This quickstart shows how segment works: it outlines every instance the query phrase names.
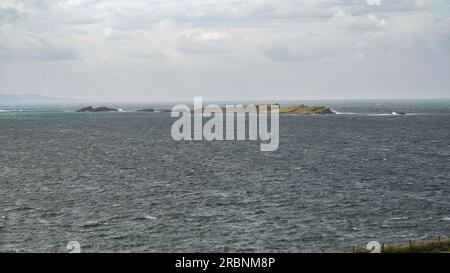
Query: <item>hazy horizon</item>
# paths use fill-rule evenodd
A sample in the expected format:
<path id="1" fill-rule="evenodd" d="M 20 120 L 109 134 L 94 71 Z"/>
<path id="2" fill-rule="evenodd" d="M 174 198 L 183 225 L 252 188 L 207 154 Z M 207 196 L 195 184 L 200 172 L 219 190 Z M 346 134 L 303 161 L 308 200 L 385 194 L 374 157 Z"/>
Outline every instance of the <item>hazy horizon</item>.
<path id="1" fill-rule="evenodd" d="M 277 1 L 273 0 L 251 1 L 236 0 L 230 1 L 173 1 L 47 0 L 5 1 L 0 2 L 0 94 L 29 94 L 84 101 L 184 101 L 200 95 L 206 100 L 340 100 L 431 99 L 450 98 L 450 2 L 443 0 L 375 0 Z"/>
<path id="2" fill-rule="evenodd" d="M 64 97 L 51 97 L 42 95 L 30 94 L 16 94 L 18 95 L 4 94 L 0 94 L 0 105 L 6 105 L 11 104 L 16 105 L 25 104 L 29 105 L 36 104 L 71 104 L 75 105 L 92 104 L 108 105 L 109 104 L 150 104 L 179 103 L 192 103 L 194 97 L 190 98 L 169 99 L 141 100 L 137 99 L 133 100 L 127 99 L 80 99 Z M 450 97 L 433 98 L 431 97 L 424 97 L 422 98 L 367 98 L 363 99 L 359 98 L 343 99 L 330 98 L 328 99 L 303 99 L 299 98 L 295 99 L 281 99 L 277 98 L 271 99 L 258 98 L 250 99 L 205 99 L 204 103 L 256 103 L 299 103 L 303 102 L 308 103 L 344 102 L 370 102 L 375 103 L 380 102 L 404 102 L 415 101 L 432 102 L 442 100 L 450 102 Z"/>

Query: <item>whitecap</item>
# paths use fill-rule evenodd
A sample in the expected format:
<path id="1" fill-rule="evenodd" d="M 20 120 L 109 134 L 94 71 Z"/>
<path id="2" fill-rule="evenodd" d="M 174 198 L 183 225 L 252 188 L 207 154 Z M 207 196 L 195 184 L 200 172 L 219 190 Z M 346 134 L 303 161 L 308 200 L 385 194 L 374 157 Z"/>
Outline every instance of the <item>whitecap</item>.
<path id="1" fill-rule="evenodd" d="M 156 220 L 157 218 L 158 217 L 148 215 L 144 215 L 144 218 L 150 220 Z"/>
<path id="2" fill-rule="evenodd" d="M 216 192 L 212 194 L 215 196 L 222 197 L 229 197 L 229 194 L 221 192 Z"/>
<path id="3" fill-rule="evenodd" d="M 340 115 L 363 115 L 364 113 L 347 112 L 340 112 L 333 110 L 332 110 L 335 114 Z"/>
<path id="4" fill-rule="evenodd" d="M 370 113 L 372 114 L 367 114 L 370 116 L 395 116 L 391 113 Z"/>
<path id="5" fill-rule="evenodd" d="M 86 228 L 96 227 L 100 225 L 101 225 L 100 221 L 93 220 L 89 220 L 87 221 L 81 225 L 81 227 Z"/>
<path id="6" fill-rule="evenodd" d="M 334 113 L 338 115 L 352 115 L 369 116 L 394 116 L 411 115 L 417 115 L 417 113 L 413 113 L 399 114 L 395 112 L 387 113 L 369 113 L 345 112 L 341 112 L 335 111 L 333 110 Z"/>
<path id="7" fill-rule="evenodd" d="M 405 216 L 403 217 L 394 217 L 387 219 L 390 220 L 408 220 L 409 218 Z"/>
<path id="8" fill-rule="evenodd" d="M 442 220 L 445 221 L 450 221 L 450 217 L 443 217 Z"/>
<path id="9" fill-rule="evenodd" d="M 0 109 L 0 112 L 24 112 L 24 110 L 22 109 L 14 109 L 10 110 L 4 109 Z"/>

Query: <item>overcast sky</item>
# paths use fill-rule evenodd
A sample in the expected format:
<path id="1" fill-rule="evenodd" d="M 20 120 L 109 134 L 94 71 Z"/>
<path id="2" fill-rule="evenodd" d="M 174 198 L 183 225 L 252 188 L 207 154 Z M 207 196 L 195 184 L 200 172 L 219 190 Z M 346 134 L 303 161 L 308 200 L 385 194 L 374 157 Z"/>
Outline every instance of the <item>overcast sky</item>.
<path id="1" fill-rule="evenodd" d="M 35 0 L 0 0 L 0 94 L 38 94 L 56 97 L 70 97 L 84 99 L 133 100 L 191 100 L 194 95 L 210 99 L 338 99 L 450 97 L 450 0 L 219 0 L 64 0 L 59 1 Z"/>

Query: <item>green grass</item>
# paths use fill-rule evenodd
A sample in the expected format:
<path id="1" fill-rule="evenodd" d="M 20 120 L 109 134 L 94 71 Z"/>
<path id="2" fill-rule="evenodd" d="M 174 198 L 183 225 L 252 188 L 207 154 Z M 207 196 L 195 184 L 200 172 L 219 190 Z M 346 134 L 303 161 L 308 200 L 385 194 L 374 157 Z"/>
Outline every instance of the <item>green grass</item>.
<path id="1" fill-rule="evenodd" d="M 282 114 L 331 114 L 333 113 L 330 109 L 323 106 L 309 106 L 305 105 L 301 104 L 303 105 L 296 105 L 284 106 L 280 107 L 279 113 Z"/>
<path id="2" fill-rule="evenodd" d="M 438 239 L 434 240 L 411 241 L 407 243 L 403 244 L 394 244 L 392 245 L 385 243 L 381 251 L 383 253 L 450 253 L 450 239 Z M 368 253 L 369 251 L 364 248 L 356 248 L 355 251 L 357 253 Z"/>

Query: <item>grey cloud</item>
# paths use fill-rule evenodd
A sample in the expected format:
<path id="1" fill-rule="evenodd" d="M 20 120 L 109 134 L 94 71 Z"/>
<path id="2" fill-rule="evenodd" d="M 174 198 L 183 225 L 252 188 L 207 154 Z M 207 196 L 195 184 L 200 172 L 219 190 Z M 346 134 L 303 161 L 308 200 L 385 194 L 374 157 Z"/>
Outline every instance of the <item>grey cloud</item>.
<path id="1" fill-rule="evenodd" d="M 361 31 L 365 32 L 369 31 L 386 29 L 388 25 L 387 21 L 383 18 L 372 14 L 366 15 L 354 16 L 351 14 L 346 13 L 340 10 L 334 15 L 333 20 L 336 26 L 340 28 L 344 28 L 351 31 Z"/>
<path id="2" fill-rule="evenodd" d="M 6 7 L 4 8 L 0 8 L 0 22 L 3 21 L 3 22 L 14 21 L 20 19 L 20 13 L 15 9 L 10 7 Z"/>
<path id="3" fill-rule="evenodd" d="M 35 57 L 42 60 L 52 61 L 71 60 L 77 59 L 79 55 L 77 51 L 73 48 L 68 46 L 57 45 L 47 44 L 43 44 L 42 47 L 35 52 Z"/>
<path id="4" fill-rule="evenodd" d="M 226 48 L 219 44 L 191 44 L 183 44 L 185 45 L 180 45 L 179 50 L 180 48 L 181 52 L 192 54 L 206 54 L 223 53 L 227 51 Z"/>
<path id="5" fill-rule="evenodd" d="M 272 44 L 262 49 L 262 52 L 269 58 L 275 61 L 287 62 L 304 61 L 310 59 L 312 59 L 312 56 L 309 56 L 305 54 L 299 50 L 297 50 L 285 44 Z"/>
<path id="6" fill-rule="evenodd" d="M 70 60 L 76 59 L 78 56 L 78 52 L 71 46 L 65 43 L 58 42 L 43 38 L 36 37 L 29 33 L 21 31 L 16 28 L 8 27 L 0 27 L 0 36 L 5 37 L 0 43 L 0 60 L 40 60 L 47 61 Z"/>
<path id="7" fill-rule="evenodd" d="M 42 47 L 31 50 L 17 49 L 6 48 L 0 47 L 0 61 L 11 60 L 32 60 L 53 61 L 72 60 L 77 59 L 79 55 L 77 51 L 71 48 L 60 47 L 56 46 L 51 46 L 47 45 Z"/>
<path id="8" fill-rule="evenodd" d="M 193 32 L 188 34 L 187 34 L 180 40 L 180 44 L 179 48 L 184 52 L 194 54 L 201 54 L 218 53 L 225 52 L 230 50 L 230 45 L 227 43 L 226 34 L 218 31 L 211 31 L 197 30 Z"/>
<path id="9" fill-rule="evenodd" d="M 64 0 L 14 0 L 21 4 L 29 8 L 40 10 L 47 10 L 57 5 L 62 2 L 64 2 Z"/>
<path id="10" fill-rule="evenodd" d="M 147 61 L 151 60 L 152 61 L 163 62 L 167 62 L 168 58 L 168 57 L 166 54 L 162 53 L 151 52 L 139 51 L 133 51 L 127 54 L 129 55 L 129 56 L 143 61 Z"/>
<path id="11" fill-rule="evenodd" d="M 298 62 L 317 61 L 325 59 L 339 59 L 354 58 L 357 51 L 357 46 L 349 42 L 330 39 L 320 39 L 316 41 L 306 41 L 303 43 L 299 42 L 283 43 L 275 43 L 265 46 L 261 50 L 264 56 L 274 61 L 281 62 Z"/>

